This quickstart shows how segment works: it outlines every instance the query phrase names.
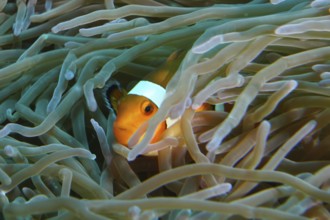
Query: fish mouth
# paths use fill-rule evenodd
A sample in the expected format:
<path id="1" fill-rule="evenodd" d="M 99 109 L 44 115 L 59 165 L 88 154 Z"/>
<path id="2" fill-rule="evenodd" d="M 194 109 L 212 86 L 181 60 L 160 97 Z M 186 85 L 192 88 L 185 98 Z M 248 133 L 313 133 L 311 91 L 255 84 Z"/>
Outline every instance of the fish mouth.
<path id="1" fill-rule="evenodd" d="M 117 127 L 118 130 L 123 131 L 128 131 L 128 129 L 124 127 Z"/>
<path id="2" fill-rule="evenodd" d="M 116 127 L 116 128 L 119 132 L 128 133 L 134 134 L 137 129 L 135 129 L 131 127 Z"/>
<path id="3" fill-rule="evenodd" d="M 119 143 L 127 147 L 128 143 L 128 141 L 134 132 L 132 132 L 129 128 L 125 127 L 115 127 L 114 130 L 114 135 L 118 143 Z"/>

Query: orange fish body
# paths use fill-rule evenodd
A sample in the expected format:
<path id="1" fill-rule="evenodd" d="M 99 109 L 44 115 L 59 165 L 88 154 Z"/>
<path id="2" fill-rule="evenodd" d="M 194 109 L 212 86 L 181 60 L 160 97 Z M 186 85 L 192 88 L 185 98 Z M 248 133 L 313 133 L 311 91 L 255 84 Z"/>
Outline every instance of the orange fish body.
<path id="1" fill-rule="evenodd" d="M 119 95 L 118 89 L 106 94 L 108 101 L 115 96 L 115 101 L 110 101 L 112 107 L 114 107 L 117 114 L 113 127 L 114 135 L 118 143 L 128 147 L 128 142 L 137 129 L 149 120 L 157 112 L 161 102 L 165 95 L 165 88 L 180 64 L 185 54 L 181 52 L 174 52 L 160 68 L 149 74 L 141 81 L 127 94 Z M 159 141 L 167 126 L 165 121 L 158 125 L 154 133 L 151 143 Z"/>

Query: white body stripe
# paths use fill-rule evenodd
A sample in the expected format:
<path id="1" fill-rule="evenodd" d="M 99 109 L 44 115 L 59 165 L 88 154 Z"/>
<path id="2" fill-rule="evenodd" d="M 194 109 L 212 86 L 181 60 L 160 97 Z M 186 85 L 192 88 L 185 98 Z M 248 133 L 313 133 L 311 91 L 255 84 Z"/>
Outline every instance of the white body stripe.
<path id="1" fill-rule="evenodd" d="M 143 96 L 149 99 L 150 100 L 159 108 L 161 104 L 165 98 L 166 92 L 166 90 L 162 87 L 161 86 L 149 81 L 140 81 L 127 93 L 129 94 Z"/>
<path id="2" fill-rule="evenodd" d="M 175 119 L 171 119 L 169 116 L 166 120 L 166 122 L 167 128 L 171 127 L 173 125 L 178 121 L 179 121 L 180 118 L 179 117 Z"/>

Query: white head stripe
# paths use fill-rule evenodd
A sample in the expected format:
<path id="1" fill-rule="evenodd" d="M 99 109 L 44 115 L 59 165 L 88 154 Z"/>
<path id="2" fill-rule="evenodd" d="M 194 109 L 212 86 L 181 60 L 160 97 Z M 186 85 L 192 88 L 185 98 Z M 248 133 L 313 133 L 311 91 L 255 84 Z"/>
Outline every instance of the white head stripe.
<path id="1" fill-rule="evenodd" d="M 149 81 L 141 81 L 131 89 L 128 93 L 129 94 L 143 96 L 149 99 L 150 100 L 159 108 L 165 97 L 166 91 L 164 88 L 159 85 L 156 84 Z"/>

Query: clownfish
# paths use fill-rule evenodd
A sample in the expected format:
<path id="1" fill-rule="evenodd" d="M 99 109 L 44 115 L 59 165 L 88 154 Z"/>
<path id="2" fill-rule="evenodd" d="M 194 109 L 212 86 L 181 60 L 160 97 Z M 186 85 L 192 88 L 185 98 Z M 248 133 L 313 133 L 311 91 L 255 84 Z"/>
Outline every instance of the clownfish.
<path id="1" fill-rule="evenodd" d="M 171 54 L 166 61 L 161 67 L 147 75 L 144 79 L 140 81 L 127 93 L 122 89 L 117 81 L 113 81 L 107 85 L 104 91 L 104 97 L 108 107 L 110 107 L 116 112 L 116 118 L 113 125 L 113 130 L 116 141 L 124 146 L 128 146 L 128 142 L 132 136 L 137 130 L 138 128 L 154 116 L 165 97 L 166 92 L 165 88 L 168 83 L 178 68 L 185 54 L 181 51 L 178 51 Z M 168 126 L 166 120 L 158 125 L 154 133 L 154 135 L 150 143 L 154 143 L 160 140 L 161 136 Z"/>

